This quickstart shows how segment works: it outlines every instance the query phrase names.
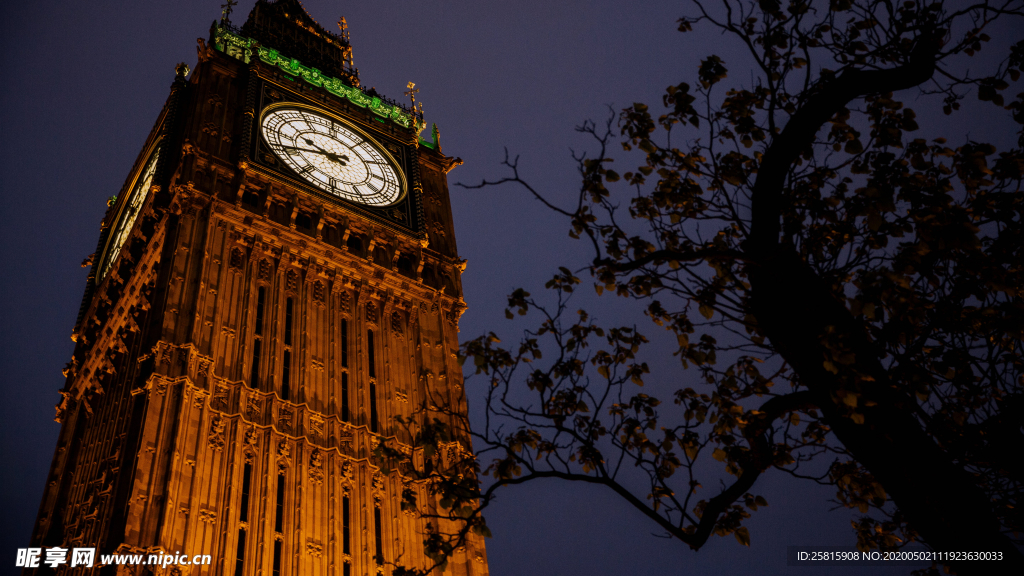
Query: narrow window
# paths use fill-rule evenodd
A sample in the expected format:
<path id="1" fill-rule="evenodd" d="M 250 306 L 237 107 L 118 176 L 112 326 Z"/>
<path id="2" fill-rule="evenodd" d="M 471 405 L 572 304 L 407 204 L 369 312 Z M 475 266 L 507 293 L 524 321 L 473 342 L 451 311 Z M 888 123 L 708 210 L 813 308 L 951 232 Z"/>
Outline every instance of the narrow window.
<path id="1" fill-rule="evenodd" d="M 244 571 L 245 550 L 246 542 L 246 533 L 244 529 L 239 529 L 237 550 L 236 557 L 236 562 L 234 576 L 242 576 Z"/>
<path id="2" fill-rule="evenodd" d="M 252 389 L 257 387 L 262 349 L 263 322 L 263 318 L 265 303 L 265 287 L 260 287 L 258 291 L 254 329 L 253 356 L 249 385 Z"/>
<path id="3" fill-rule="evenodd" d="M 367 330 L 367 347 L 368 373 L 371 380 L 369 384 L 370 404 L 370 424 L 371 432 L 378 433 L 378 421 L 375 374 L 375 361 L 374 332 L 371 330 Z"/>
<path id="4" fill-rule="evenodd" d="M 291 350 L 285 350 L 283 354 L 282 383 L 281 395 L 283 400 L 289 400 L 290 392 L 290 377 L 291 355 Z"/>
<path id="5" fill-rule="evenodd" d="M 381 513 L 381 508 L 375 505 L 374 510 L 375 533 L 376 539 L 376 562 L 378 565 L 382 565 L 384 560 L 383 555 L 382 526 Z"/>
<path id="6" fill-rule="evenodd" d="M 346 371 L 341 374 L 341 417 L 342 421 L 348 422 L 350 421 L 349 408 L 349 393 L 348 372 Z"/>
<path id="7" fill-rule="evenodd" d="M 253 359 L 249 385 L 250 388 L 256 388 L 258 377 L 262 343 L 261 339 L 255 339 L 253 346 Z"/>
<path id="8" fill-rule="evenodd" d="M 346 562 L 343 565 L 343 576 L 351 576 L 351 567 L 350 563 Z"/>
<path id="9" fill-rule="evenodd" d="M 282 381 L 281 396 L 283 400 L 290 400 L 290 381 L 291 355 L 293 315 L 294 303 L 292 298 L 287 298 L 285 309 L 284 338 L 285 349 L 283 353 Z"/>
<path id="10" fill-rule="evenodd" d="M 341 391 L 341 415 L 342 421 L 350 422 L 349 401 L 348 371 L 346 370 L 342 372 Z M 342 318 L 341 325 L 341 364 L 344 369 L 348 367 L 348 321 Z"/>
<path id="11" fill-rule="evenodd" d="M 249 509 L 252 467 L 251 463 L 246 463 L 244 466 L 241 500 L 240 520 L 244 522 L 248 521 L 248 513 Z"/>
<path id="12" fill-rule="evenodd" d="M 265 303 L 265 287 L 259 287 L 258 291 L 255 324 L 255 335 L 262 335 L 263 319 Z"/>
<path id="13" fill-rule="evenodd" d="M 374 341 L 374 334 L 372 330 L 368 330 L 367 335 L 368 364 L 368 373 L 370 378 L 375 378 L 375 364 Z"/>
<path id="14" fill-rule="evenodd" d="M 348 325 L 347 320 L 343 319 L 341 323 L 341 362 L 343 367 L 348 367 Z"/>
<path id="15" fill-rule="evenodd" d="M 284 342 L 287 346 L 292 344 L 292 328 L 293 306 L 293 298 L 287 298 L 286 302 L 285 323 Z"/>
<path id="16" fill-rule="evenodd" d="M 370 424 L 371 432 L 376 433 L 378 432 L 378 418 L 376 396 L 376 386 L 375 382 L 371 380 L 369 384 L 370 404 Z"/>
<path id="17" fill-rule="evenodd" d="M 281 547 L 282 543 L 279 539 L 274 542 L 274 548 L 273 559 L 272 572 L 273 576 L 280 576 L 281 554 Z"/>
<path id="18" fill-rule="evenodd" d="M 279 533 L 283 532 L 284 503 L 285 489 L 285 476 L 283 473 L 278 475 L 277 490 L 275 525 L 275 531 Z"/>
<path id="19" fill-rule="evenodd" d="M 343 553 L 350 554 L 350 500 L 348 496 L 344 496 L 342 505 L 343 509 Z"/>

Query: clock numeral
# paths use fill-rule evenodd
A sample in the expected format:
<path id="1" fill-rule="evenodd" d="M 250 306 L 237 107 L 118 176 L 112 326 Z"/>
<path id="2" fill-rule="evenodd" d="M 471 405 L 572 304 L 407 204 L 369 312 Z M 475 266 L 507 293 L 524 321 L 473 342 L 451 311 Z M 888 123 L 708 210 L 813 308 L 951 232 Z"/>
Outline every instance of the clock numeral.
<path id="1" fill-rule="evenodd" d="M 332 177 L 330 178 L 329 179 L 329 185 L 332 191 L 332 192 L 337 193 L 338 183 L 336 179 Z"/>
<path id="2" fill-rule="evenodd" d="M 298 172 L 300 175 L 304 175 L 310 172 L 315 168 L 312 164 L 306 164 L 305 166 L 301 168 Z"/>

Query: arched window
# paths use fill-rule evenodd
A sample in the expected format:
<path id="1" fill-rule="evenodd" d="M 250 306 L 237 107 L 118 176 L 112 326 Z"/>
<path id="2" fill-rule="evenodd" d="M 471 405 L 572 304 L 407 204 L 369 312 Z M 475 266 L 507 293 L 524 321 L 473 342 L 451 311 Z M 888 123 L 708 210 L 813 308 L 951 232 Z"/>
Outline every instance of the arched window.
<path id="1" fill-rule="evenodd" d="M 313 217 L 308 213 L 300 212 L 296 215 L 295 224 L 298 230 L 307 234 L 312 234 L 313 230 Z"/>
<path id="2" fill-rule="evenodd" d="M 376 264 L 389 269 L 391 268 L 391 264 L 390 259 L 388 256 L 388 249 L 384 246 L 375 246 L 373 257 Z"/>
<path id="3" fill-rule="evenodd" d="M 253 191 L 247 191 L 243 194 L 242 201 L 243 208 L 252 212 L 260 212 L 260 198 L 258 193 Z"/>
<path id="4" fill-rule="evenodd" d="M 354 234 L 349 236 L 347 243 L 348 251 L 354 255 L 360 257 L 364 257 L 363 239 L 359 236 Z"/>
<path id="5" fill-rule="evenodd" d="M 423 283 L 430 287 L 435 289 L 439 289 L 439 283 L 438 279 L 437 274 L 433 266 L 428 265 L 424 267 L 423 274 Z"/>
<path id="6" fill-rule="evenodd" d="M 282 203 L 276 202 L 272 204 L 270 212 L 270 219 L 279 224 L 286 226 L 290 226 L 290 219 L 291 211 L 289 207 Z"/>
<path id="7" fill-rule="evenodd" d="M 407 255 L 401 255 L 398 260 L 397 264 L 398 272 L 407 277 L 413 278 L 415 275 L 416 262 L 413 258 Z"/>
<path id="8" fill-rule="evenodd" d="M 326 224 L 322 230 L 323 240 L 328 244 L 340 248 L 341 242 L 341 235 L 338 226 L 329 224 Z"/>

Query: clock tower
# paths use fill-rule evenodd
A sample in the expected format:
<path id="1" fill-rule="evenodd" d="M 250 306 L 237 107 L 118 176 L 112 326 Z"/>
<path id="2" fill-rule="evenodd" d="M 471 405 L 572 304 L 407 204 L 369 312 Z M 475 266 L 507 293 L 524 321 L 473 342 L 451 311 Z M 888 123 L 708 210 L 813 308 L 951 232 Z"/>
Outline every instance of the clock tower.
<path id="1" fill-rule="evenodd" d="M 200 43 L 195 72 L 180 64 L 168 98 L 123 187 L 107 210 L 73 337 L 77 341 L 57 410 L 61 430 L 31 544 L 45 549 L 95 547 L 97 555 L 93 568 L 41 565 L 35 570 L 81 574 L 338 575 L 389 574 L 396 563 L 417 569 L 432 566 L 422 542 L 433 531 L 450 529 L 424 517 L 436 506 L 428 488 L 382 462 L 382 444 L 428 467 L 444 466 L 471 455 L 460 366 L 456 358 L 458 321 L 465 308 L 446 175 L 460 160 L 443 155 L 436 127 L 430 142 L 421 138 L 422 114 L 360 86 L 343 20 L 340 36 L 320 27 L 296 0 L 259 0 L 241 29 L 222 19 Z M 484 575 L 488 571 L 482 539 L 471 533 L 456 549 L 443 574 Z M 413 446 L 415 431 L 398 423 L 445 419 L 456 433 L 427 457 Z M 100 565 L 101 555 L 112 554 L 211 556 L 210 564 L 157 566 Z M 402 493 L 412 488 L 421 513 L 402 510 Z"/>

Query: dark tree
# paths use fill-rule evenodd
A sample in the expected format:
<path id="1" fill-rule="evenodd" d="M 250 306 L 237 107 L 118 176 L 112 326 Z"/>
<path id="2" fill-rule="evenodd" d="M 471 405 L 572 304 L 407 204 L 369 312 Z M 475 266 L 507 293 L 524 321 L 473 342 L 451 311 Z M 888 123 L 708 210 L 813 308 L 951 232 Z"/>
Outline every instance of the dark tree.
<path id="1" fill-rule="evenodd" d="M 696 12 L 679 20 L 681 32 L 708 26 L 748 51 L 742 74 L 728 75 L 727 62 L 712 54 L 702 61 L 694 81 L 668 87 L 661 114 L 638 102 L 604 124 L 585 123 L 579 130 L 594 137 L 596 152 L 578 158 L 582 180 L 575 206 L 561 207 L 519 177 L 516 160 L 505 160 L 511 176 L 481 185 L 516 184 L 570 220 L 572 236 L 593 246 L 593 259 L 575 272 L 567 265 L 547 285 L 551 298 L 536 298 L 520 288 L 510 296 L 508 312 L 538 318 L 539 326 L 510 348 L 491 334 L 465 343 L 463 354 L 489 384 L 487 427 L 472 434 L 487 483 L 476 489 L 470 458 L 449 467 L 410 467 L 410 478 L 427 479 L 444 502 L 435 511 L 439 520 L 468 519 L 464 529 L 485 532 L 476 498 L 485 505 L 499 487 L 546 476 L 599 484 L 614 490 L 669 534 L 696 549 L 715 533 L 750 542 L 743 521 L 767 499 L 755 493 L 760 475 L 774 472 L 834 486 L 840 503 L 864 513 L 854 525 L 859 548 L 892 550 L 917 540 L 938 551 L 999 551 L 1002 563 L 947 563 L 959 574 L 1023 571 L 1021 498 L 1024 482 L 1024 196 L 1020 188 L 1024 165 L 1024 94 L 1007 91 L 1024 63 L 1024 42 L 1004 38 L 1024 23 L 1024 2 L 725 0 L 689 3 Z M 569 307 L 570 294 L 592 280 L 597 291 L 640 301 L 650 322 L 672 333 L 681 365 L 677 372 L 646 383 L 645 338 L 636 326 L 600 327 L 592 314 Z M 990 125 L 1011 126 L 1012 137 L 992 145 L 965 136 L 963 104 Z M 423 427 L 424 447 L 441 435 L 465 435 L 440 425 Z M 640 162 L 636 169 L 615 171 L 613 159 Z M 906 99 L 932 120 L 923 129 Z M 454 541 L 433 542 L 440 554 L 458 543 Z M 724 466 L 724 485 L 710 472 Z"/>

